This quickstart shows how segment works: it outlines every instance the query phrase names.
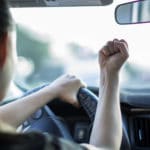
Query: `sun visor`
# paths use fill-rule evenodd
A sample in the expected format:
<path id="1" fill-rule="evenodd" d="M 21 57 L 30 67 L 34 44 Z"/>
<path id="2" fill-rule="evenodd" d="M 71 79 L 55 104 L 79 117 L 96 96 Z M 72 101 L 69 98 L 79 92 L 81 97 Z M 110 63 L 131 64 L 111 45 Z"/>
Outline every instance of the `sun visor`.
<path id="1" fill-rule="evenodd" d="M 103 6 L 111 4 L 114 1 L 112 0 L 9 0 L 9 2 L 12 8 L 13 7 L 62 7 L 77 6 Z"/>

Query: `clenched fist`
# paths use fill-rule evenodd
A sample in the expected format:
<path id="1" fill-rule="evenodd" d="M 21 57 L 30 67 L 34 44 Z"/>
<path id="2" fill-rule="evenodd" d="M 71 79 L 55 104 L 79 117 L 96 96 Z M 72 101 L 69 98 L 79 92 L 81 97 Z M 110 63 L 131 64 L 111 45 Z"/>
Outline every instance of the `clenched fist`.
<path id="1" fill-rule="evenodd" d="M 110 77 L 111 76 L 114 74 L 118 73 L 125 62 L 129 56 L 128 51 L 128 45 L 126 41 L 124 40 L 119 40 L 115 39 L 112 41 L 107 42 L 107 43 L 99 52 L 99 62 L 101 73 L 102 82 L 104 82 L 104 78 L 108 76 Z"/>

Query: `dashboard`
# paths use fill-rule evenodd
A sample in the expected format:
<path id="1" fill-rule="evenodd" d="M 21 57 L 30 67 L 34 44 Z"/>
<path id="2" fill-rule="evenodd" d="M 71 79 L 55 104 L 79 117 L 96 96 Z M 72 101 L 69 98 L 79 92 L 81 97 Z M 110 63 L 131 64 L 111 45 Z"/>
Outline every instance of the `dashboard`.
<path id="1" fill-rule="evenodd" d="M 127 132 L 131 147 L 134 150 L 146 150 L 150 149 L 150 93 L 150 88 L 148 87 L 144 87 L 146 88 L 123 89 L 121 91 L 121 107 L 123 119 L 123 124 L 125 127 L 126 132 Z"/>

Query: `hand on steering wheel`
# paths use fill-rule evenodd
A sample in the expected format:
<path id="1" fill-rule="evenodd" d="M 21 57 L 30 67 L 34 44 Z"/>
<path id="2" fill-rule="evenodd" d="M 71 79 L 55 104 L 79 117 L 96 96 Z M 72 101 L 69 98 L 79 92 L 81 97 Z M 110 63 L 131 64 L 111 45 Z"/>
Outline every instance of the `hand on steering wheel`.
<path id="1" fill-rule="evenodd" d="M 56 96 L 55 97 L 60 99 L 61 100 L 70 104 L 78 107 L 79 105 L 79 103 L 77 99 L 77 94 L 79 90 L 79 88 L 84 87 L 86 87 L 86 84 L 74 75 L 71 75 L 67 74 L 69 75 L 64 75 L 60 77 L 50 84 L 49 86 L 52 87 L 53 90 Z"/>

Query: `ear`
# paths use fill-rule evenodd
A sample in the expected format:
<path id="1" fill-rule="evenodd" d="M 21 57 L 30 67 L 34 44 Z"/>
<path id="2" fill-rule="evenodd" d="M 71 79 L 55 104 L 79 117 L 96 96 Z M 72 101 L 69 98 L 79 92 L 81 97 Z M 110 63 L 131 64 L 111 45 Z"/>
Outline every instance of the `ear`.
<path id="1" fill-rule="evenodd" d="M 8 37 L 8 33 L 4 33 L 2 36 L 1 38 L 0 36 L 0 69 L 4 66 L 7 56 L 7 45 Z"/>

